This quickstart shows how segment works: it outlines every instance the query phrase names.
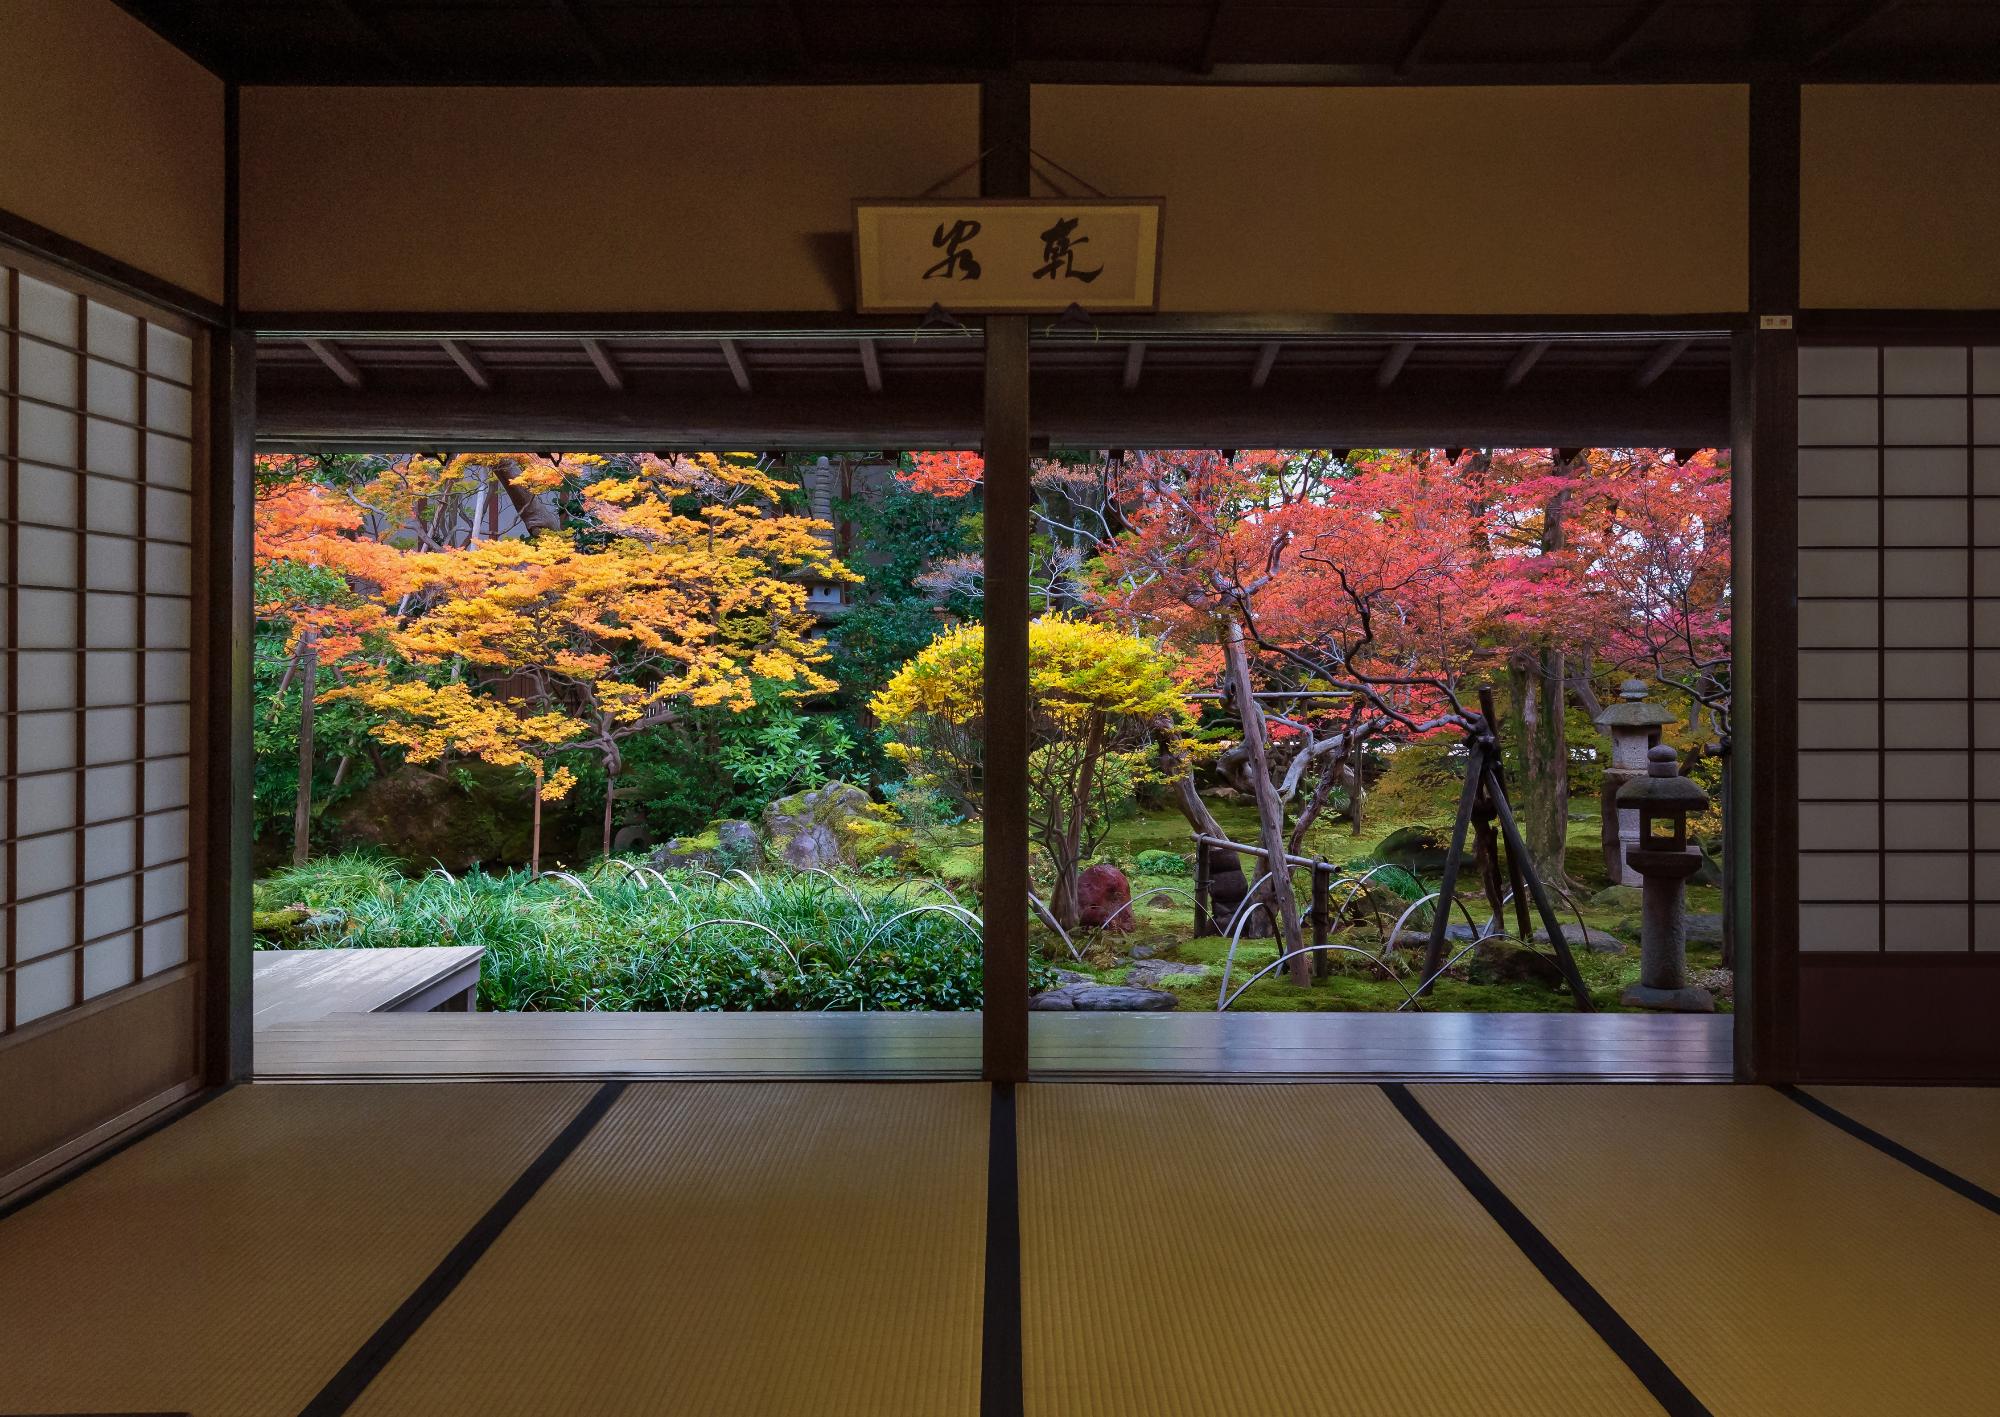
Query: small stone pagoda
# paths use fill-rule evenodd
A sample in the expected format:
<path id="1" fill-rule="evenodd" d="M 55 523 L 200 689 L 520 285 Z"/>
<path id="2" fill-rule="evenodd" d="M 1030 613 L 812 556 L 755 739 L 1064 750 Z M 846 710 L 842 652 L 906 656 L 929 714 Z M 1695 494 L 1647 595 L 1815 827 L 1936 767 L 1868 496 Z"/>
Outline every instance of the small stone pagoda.
<path id="1" fill-rule="evenodd" d="M 1609 879 L 1615 884 L 1639 886 L 1642 879 L 1626 857 L 1639 840 L 1638 811 L 1617 806 L 1618 793 L 1624 785 L 1647 774 L 1647 752 L 1661 741 L 1663 727 L 1675 720 L 1670 712 L 1647 699 L 1647 685 L 1634 677 L 1620 684 L 1620 701 L 1605 709 L 1593 722 L 1608 732 L 1611 740 L 1611 764 L 1606 768 L 1601 792 L 1602 842 Z"/>

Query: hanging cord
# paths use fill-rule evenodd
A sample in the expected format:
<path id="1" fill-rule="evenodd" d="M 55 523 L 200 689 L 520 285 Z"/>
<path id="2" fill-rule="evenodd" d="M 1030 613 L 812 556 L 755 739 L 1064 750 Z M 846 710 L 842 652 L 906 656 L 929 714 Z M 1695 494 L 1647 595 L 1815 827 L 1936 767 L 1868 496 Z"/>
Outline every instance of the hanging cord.
<path id="1" fill-rule="evenodd" d="M 1089 181 L 1038 150 L 1028 147 L 1031 175 L 1038 175 L 1048 187 L 1063 198 L 1076 195 L 1068 190 L 1050 173 L 1057 173 L 1082 187 L 1091 195 L 1100 199 L 1107 199 L 1107 194 Z M 1015 141 L 985 148 L 970 161 L 935 181 L 918 194 L 919 200 L 935 196 L 945 187 L 976 168 L 988 157 L 1004 148 L 1023 146 Z"/>

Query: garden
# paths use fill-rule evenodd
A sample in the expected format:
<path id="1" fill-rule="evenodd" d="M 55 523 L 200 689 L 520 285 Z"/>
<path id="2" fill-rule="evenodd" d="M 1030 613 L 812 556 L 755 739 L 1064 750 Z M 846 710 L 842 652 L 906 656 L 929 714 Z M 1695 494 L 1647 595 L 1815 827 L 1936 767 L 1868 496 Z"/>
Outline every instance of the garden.
<path id="1" fill-rule="evenodd" d="M 481 945 L 481 1007 L 517 1010 L 968 1010 L 981 1002 L 984 607 L 981 459 L 967 452 L 272 454 L 259 456 L 256 525 L 256 932 L 260 948 Z M 1641 888 L 1624 858 L 1635 831 L 1615 795 L 1655 743 L 1707 798 L 1692 818 L 1685 944 L 1690 980 L 1730 1007 L 1720 870 L 1729 729 L 1729 464 L 1712 449 L 1062 450 L 1034 464 L 1029 793 L 1037 1008 L 1510 1011 L 1616 1007 L 1640 973 Z M 1496 830 L 1485 760 L 1509 807 Z"/>

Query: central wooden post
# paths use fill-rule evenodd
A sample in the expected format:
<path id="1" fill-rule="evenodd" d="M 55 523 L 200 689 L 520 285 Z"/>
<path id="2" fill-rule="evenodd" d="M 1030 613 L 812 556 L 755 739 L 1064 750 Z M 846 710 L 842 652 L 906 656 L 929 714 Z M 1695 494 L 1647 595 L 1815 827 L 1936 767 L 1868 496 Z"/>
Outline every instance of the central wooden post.
<path id="1" fill-rule="evenodd" d="M 1030 501 L 1029 342 L 1026 316 L 988 316 L 985 327 L 984 442 L 985 813 L 983 823 L 984 925 L 983 1077 L 995 1081 L 1024 1081 L 1028 1072 L 1028 904 L 1029 882 L 1028 777 L 1028 664 Z M 982 84 L 980 105 L 981 189 L 985 197 L 1026 197 L 1029 193 L 1029 87 L 1023 80 L 995 79 Z"/>

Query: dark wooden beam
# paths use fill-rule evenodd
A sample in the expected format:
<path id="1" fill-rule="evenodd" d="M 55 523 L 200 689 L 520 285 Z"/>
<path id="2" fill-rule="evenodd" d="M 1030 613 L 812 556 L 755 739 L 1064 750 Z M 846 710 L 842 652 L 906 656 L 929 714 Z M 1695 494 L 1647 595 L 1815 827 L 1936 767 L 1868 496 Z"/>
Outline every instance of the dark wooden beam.
<path id="1" fill-rule="evenodd" d="M 609 353 L 599 339 L 586 337 L 580 341 L 598 374 L 608 388 L 617 392 L 623 392 L 626 386 L 621 372 Z"/>
<path id="2" fill-rule="evenodd" d="M 1797 356 L 1796 315 L 1800 291 L 1800 87 L 1795 81 L 1769 81 L 1750 87 L 1749 284 L 1752 323 L 1734 337 L 1731 438 L 1738 532 L 1732 543 L 1732 682 L 1742 688 L 1733 709 L 1729 774 L 1733 810 L 1724 883 L 1732 897 L 1736 958 L 1736 1065 L 1739 1079 L 1764 1083 L 1794 1082 L 1801 1076 L 1801 1000 L 1798 867 Z"/>
<path id="3" fill-rule="evenodd" d="M 347 354 L 331 341 L 317 338 L 308 338 L 303 341 L 307 347 L 347 388 L 359 391 L 364 385 L 364 380 L 358 368 Z"/>
<path id="4" fill-rule="evenodd" d="M 1202 47 L 1193 67 L 1195 73 L 1204 75 L 1211 74 L 1215 67 L 1216 55 L 1226 15 L 1231 5 L 1231 0 L 1214 0 L 1209 16 Z"/>
<path id="5" fill-rule="evenodd" d="M 1449 3 L 1449 0 L 1433 0 L 1417 27 L 1407 41 L 1396 62 L 1395 71 L 1398 76 L 1408 76 L 1419 64 Z"/>
<path id="6" fill-rule="evenodd" d="M 412 69 L 396 41 L 375 19 L 349 0 L 321 0 L 322 4 L 341 19 L 350 30 L 364 37 L 383 62 L 397 75 L 407 75 Z"/>
<path id="7" fill-rule="evenodd" d="M 1141 379 L 1146 346 L 1143 340 L 1132 340 L 1127 348 L 1121 381 L 1123 390 L 1128 394 L 1137 390 Z"/>
<path id="8" fill-rule="evenodd" d="M 1507 368 L 1502 383 L 1503 390 L 1514 390 L 1520 385 L 1551 346 L 1552 340 L 1536 340 L 1524 345 Z"/>
<path id="9" fill-rule="evenodd" d="M 1663 341 L 1635 374 L 1633 384 L 1634 390 L 1644 390 L 1650 387 L 1682 356 L 1693 343 L 1692 338 L 1682 337 Z"/>
<path id="10" fill-rule="evenodd" d="M 1375 376 L 1376 387 L 1386 389 L 1393 385 L 1416 347 L 1416 342 L 1405 340 L 1392 345 L 1377 370 Z"/>
<path id="11" fill-rule="evenodd" d="M 490 392 L 493 386 L 492 377 L 474 354 L 459 341 L 452 339 L 444 339 L 439 342 L 447 354 L 475 388 L 483 392 Z"/>
<path id="12" fill-rule="evenodd" d="M 1031 421 L 1030 340 L 1026 316 L 1012 315 L 986 318 L 980 427 L 985 466 L 982 514 L 984 657 L 984 722 L 982 845 L 984 934 L 982 1076 L 993 1082 L 1025 1082 L 1029 1069 L 1028 987 L 1030 861 L 1029 848 L 1029 643 L 1031 560 Z M 991 78 L 980 89 L 981 196 L 1028 197 L 1030 190 L 1031 89 L 1023 79 Z M 1005 11 L 1007 62 L 1011 64 L 1018 17 L 1011 3 L 992 8 Z"/>
<path id="13" fill-rule="evenodd" d="M 696 449 L 723 447 L 824 448 L 876 443 L 904 447 L 977 448 L 982 435 L 978 381 L 969 371 L 920 375 L 913 369 L 858 406 L 849 370 L 760 376 L 754 394 L 735 394 L 719 369 L 705 385 L 687 375 L 626 368 L 627 393 L 614 392 L 581 366 L 565 376 L 511 377 L 505 399 L 482 395 L 445 369 L 373 374 L 365 392 L 330 385 L 315 369 L 265 369 L 259 385 L 260 435 L 271 446 L 407 449 L 448 445 L 458 449 L 566 446 Z M 1155 365 L 1138 389 L 1125 393 L 1111 378 L 1080 380 L 1062 370 L 1035 375 L 1036 430 L 1061 446 L 1268 447 L 1606 446 L 1729 447 L 1727 376 L 1686 361 L 1642 394 L 1632 390 L 1629 369 L 1582 370 L 1503 392 L 1489 370 L 1406 372 L 1389 390 L 1378 389 L 1370 372 L 1334 385 L 1318 374 L 1276 375 L 1255 398 L 1212 372 Z"/>
<path id="14" fill-rule="evenodd" d="M 1268 341 L 1261 346 L 1250 379 L 1250 387 L 1254 390 L 1262 390 L 1268 381 L 1281 351 L 1281 344 L 1277 341 Z"/>
<path id="15" fill-rule="evenodd" d="M 752 392 L 752 383 L 746 361 L 735 339 L 725 338 L 719 342 L 725 360 L 732 378 L 739 392 L 746 395 Z"/>
<path id="16" fill-rule="evenodd" d="M 814 54 L 806 41 L 800 16 L 793 0 L 776 0 L 776 16 L 781 36 L 783 50 L 794 73 L 811 74 L 816 67 Z"/>
<path id="17" fill-rule="evenodd" d="M 576 47 L 584 53 L 599 74 L 613 74 L 617 68 L 608 52 L 569 0 L 549 0 L 551 7 L 558 15 Z"/>
<path id="18" fill-rule="evenodd" d="M 859 354 L 866 384 L 870 392 L 878 394 L 882 392 L 883 382 L 877 349 L 873 339 L 863 338 L 858 343 Z"/>
<path id="19" fill-rule="evenodd" d="M 1593 67 L 1600 71 L 1607 71 L 1616 67 L 1630 54 L 1649 27 L 1672 4 L 1674 0 L 1654 0 L 1624 25 L 1595 59 Z"/>
<path id="20" fill-rule="evenodd" d="M 1874 3 L 1861 4 L 1817 39 L 1802 63 L 1804 68 L 1817 67 L 1866 30 L 1901 7 L 1902 0 L 1874 0 Z"/>

